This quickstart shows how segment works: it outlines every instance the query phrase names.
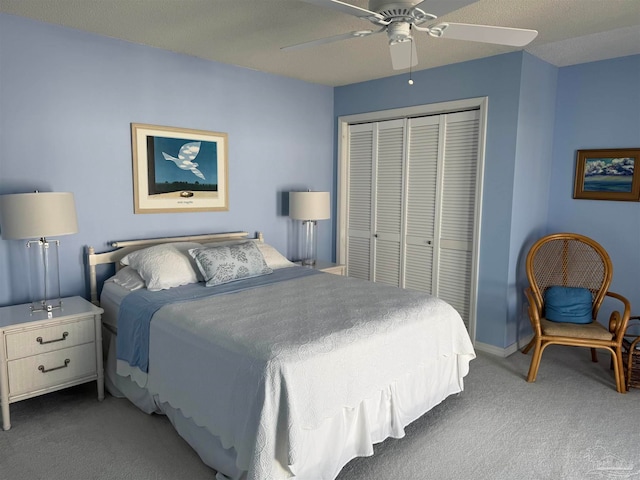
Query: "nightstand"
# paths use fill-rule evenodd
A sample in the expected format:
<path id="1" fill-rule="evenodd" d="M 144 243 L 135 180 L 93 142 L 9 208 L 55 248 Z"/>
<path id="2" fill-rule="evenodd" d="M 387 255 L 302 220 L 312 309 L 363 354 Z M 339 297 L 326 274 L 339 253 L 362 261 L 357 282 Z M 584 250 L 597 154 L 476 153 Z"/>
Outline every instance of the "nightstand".
<path id="1" fill-rule="evenodd" d="M 314 269 L 333 274 L 340 275 L 345 275 L 345 266 L 343 265 L 325 261 L 321 261 L 317 260 L 315 265 L 311 266 L 304 266 L 310 268 L 314 268 Z M 301 264 L 301 262 L 294 262 L 297 264 Z"/>
<path id="2" fill-rule="evenodd" d="M 2 407 L 3 429 L 8 431 L 11 427 L 9 405 L 15 402 L 90 381 L 97 381 L 98 400 L 104 400 L 104 386 L 101 329 L 101 315 L 104 310 L 79 297 L 70 297 L 62 299 L 62 307 L 51 312 L 31 312 L 29 304 L 4 307 L 0 308 L 0 402 Z"/>

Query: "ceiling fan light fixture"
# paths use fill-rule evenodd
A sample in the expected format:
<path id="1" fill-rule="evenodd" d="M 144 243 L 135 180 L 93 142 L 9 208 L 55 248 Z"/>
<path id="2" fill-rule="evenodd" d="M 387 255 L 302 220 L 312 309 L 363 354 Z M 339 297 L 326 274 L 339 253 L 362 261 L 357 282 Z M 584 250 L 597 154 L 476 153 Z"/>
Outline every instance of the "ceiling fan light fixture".
<path id="1" fill-rule="evenodd" d="M 395 70 L 403 70 L 417 65 L 417 55 L 415 43 L 410 35 L 409 37 L 399 41 L 390 41 L 389 46 L 392 64 L 392 68 Z"/>
<path id="2" fill-rule="evenodd" d="M 400 39 L 396 40 L 389 39 L 389 45 L 391 46 L 404 43 L 412 42 L 413 40 L 414 39 L 410 36 Z"/>

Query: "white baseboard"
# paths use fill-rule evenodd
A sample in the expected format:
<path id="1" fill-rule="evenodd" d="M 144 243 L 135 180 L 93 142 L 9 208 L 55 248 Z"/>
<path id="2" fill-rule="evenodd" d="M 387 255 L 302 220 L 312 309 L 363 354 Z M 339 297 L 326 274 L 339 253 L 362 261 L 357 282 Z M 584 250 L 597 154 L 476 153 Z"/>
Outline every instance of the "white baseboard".
<path id="1" fill-rule="evenodd" d="M 501 348 L 496 346 L 480 342 L 475 342 L 474 347 L 476 350 L 480 351 L 501 357 L 505 358 L 509 356 L 519 350 L 523 348 L 532 340 L 534 336 L 533 333 L 516 342 L 505 348 Z"/>

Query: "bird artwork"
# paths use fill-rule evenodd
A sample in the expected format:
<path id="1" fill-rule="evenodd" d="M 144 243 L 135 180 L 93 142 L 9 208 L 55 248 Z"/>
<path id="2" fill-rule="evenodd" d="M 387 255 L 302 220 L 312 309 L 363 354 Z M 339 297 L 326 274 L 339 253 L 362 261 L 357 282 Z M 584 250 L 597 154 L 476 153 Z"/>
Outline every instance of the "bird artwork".
<path id="1" fill-rule="evenodd" d="M 174 162 L 177 167 L 183 170 L 190 170 L 193 174 L 202 179 L 206 178 L 198 168 L 199 164 L 192 161 L 196 158 L 200 151 L 201 142 L 190 142 L 183 144 L 178 153 L 178 159 L 164 152 L 162 154 L 165 160 Z"/>

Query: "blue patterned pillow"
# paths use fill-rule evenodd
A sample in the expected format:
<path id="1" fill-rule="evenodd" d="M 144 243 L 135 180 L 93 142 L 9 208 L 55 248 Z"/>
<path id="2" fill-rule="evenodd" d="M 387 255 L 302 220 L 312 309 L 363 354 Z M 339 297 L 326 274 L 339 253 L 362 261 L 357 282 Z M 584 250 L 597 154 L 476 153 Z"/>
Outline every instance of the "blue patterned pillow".
<path id="1" fill-rule="evenodd" d="M 206 282 L 206 286 L 213 286 L 231 282 L 236 280 L 273 273 L 272 269 L 268 267 L 261 252 L 254 242 L 244 242 L 230 245 L 216 246 L 202 248 L 190 249 L 189 253 L 194 259 Z"/>
<path id="2" fill-rule="evenodd" d="M 584 288 L 553 286 L 547 289 L 544 294 L 545 306 L 545 318 L 550 321 L 559 322 L 584 324 L 592 322 L 592 296 L 590 291 Z"/>

